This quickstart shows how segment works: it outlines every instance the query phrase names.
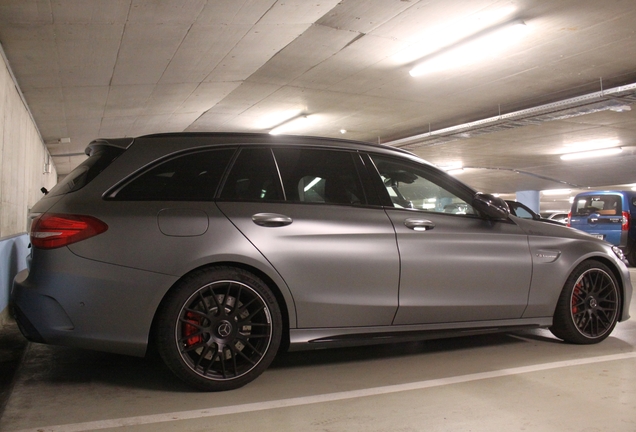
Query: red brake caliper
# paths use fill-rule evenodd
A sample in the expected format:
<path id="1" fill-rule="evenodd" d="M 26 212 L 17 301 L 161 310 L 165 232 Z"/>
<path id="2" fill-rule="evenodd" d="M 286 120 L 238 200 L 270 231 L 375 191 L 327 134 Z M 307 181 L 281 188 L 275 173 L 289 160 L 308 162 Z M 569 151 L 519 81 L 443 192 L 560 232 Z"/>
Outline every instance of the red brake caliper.
<path id="1" fill-rule="evenodd" d="M 189 337 L 188 336 L 198 332 L 196 325 L 191 325 L 186 323 L 183 327 L 183 332 L 186 337 L 186 344 L 188 347 L 199 343 L 202 341 L 202 336 L 200 335 Z M 200 318 L 195 314 L 191 312 L 186 312 L 186 320 L 191 323 L 196 324 L 200 324 Z"/>
<path id="2" fill-rule="evenodd" d="M 578 312 L 578 308 L 576 305 L 578 296 L 580 295 L 580 289 L 578 284 L 574 289 L 571 301 L 572 305 L 572 313 L 575 314 Z"/>

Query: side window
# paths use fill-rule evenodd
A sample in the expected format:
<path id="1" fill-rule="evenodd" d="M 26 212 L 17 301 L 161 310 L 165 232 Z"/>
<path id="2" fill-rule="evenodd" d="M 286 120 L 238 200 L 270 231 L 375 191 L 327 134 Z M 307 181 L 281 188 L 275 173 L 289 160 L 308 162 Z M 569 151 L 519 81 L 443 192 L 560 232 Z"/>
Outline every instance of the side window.
<path id="1" fill-rule="evenodd" d="M 220 181 L 235 149 L 219 149 L 202 151 L 181 155 L 164 162 L 144 173 L 133 180 L 110 197 L 117 200 L 129 200 L 150 201 L 154 200 L 169 201 L 213 201 Z"/>
<path id="2" fill-rule="evenodd" d="M 514 212 L 517 217 L 528 219 L 533 219 L 533 216 L 527 210 L 522 207 L 518 206 L 517 205 L 514 209 Z"/>
<path id="3" fill-rule="evenodd" d="M 224 200 L 237 201 L 283 201 L 284 197 L 281 188 L 279 175 L 270 149 L 266 148 L 248 148 L 242 150 L 232 167 L 228 177 L 223 187 L 220 198 Z"/>
<path id="4" fill-rule="evenodd" d="M 416 165 L 378 156 L 371 156 L 376 166 L 392 203 L 395 208 L 415 209 L 433 212 L 456 214 L 475 214 L 471 205 L 457 195 L 460 191 L 451 185 L 443 186 L 444 182 L 439 178 L 435 178 L 423 168 Z"/>
<path id="5" fill-rule="evenodd" d="M 288 148 L 275 148 L 274 153 L 280 171 L 287 200 L 291 202 L 336 204 L 355 205 L 365 204 L 366 200 L 353 158 L 355 155 L 347 151 Z"/>

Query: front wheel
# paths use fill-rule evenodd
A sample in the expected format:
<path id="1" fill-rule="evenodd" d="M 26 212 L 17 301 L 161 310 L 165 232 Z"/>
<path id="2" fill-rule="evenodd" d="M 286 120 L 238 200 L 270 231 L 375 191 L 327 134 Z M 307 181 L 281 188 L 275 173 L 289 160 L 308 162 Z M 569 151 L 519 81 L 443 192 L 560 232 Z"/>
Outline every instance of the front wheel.
<path id="1" fill-rule="evenodd" d="M 617 281 L 608 267 L 597 261 L 591 260 L 583 263 L 576 268 L 566 282 L 562 291 L 555 310 L 553 324 L 550 330 L 555 336 L 569 343 L 582 344 L 590 344 L 599 342 L 607 338 L 614 328 L 618 320 L 620 295 Z"/>
<path id="2" fill-rule="evenodd" d="M 249 383 L 262 373 L 274 359 L 281 341 L 282 321 L 280 310 L 271 290 L 256 276 L 241 269 L 224 267 L 198 271 L 183 279 L 167 297 L 160 308 L 157 320 L 157 348 L 166 365 L 181 379 L 195 388 L 207 391 L 218 391 L 234 389 Z"/>

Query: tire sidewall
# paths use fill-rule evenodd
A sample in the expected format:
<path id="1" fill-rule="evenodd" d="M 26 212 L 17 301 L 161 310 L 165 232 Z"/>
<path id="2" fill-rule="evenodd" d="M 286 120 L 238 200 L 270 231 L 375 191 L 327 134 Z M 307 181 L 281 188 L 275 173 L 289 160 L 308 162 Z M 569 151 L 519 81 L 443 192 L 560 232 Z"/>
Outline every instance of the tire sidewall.
<path id="1" fill-rule="evenodd" d="M 215 267 L 196 271 L 182 279 L 165 298 L 159 310 L 157 323 L 156 342 L 158 350 L 164 362 L 177 376 L 190 385 L 203 391 L 221 391 L 239 388 L 250 382 L 263 373 L 275 358 L 281 341 L 283 324 L 280 309 L 273 293 L 262 280 L 246 270 L 230 267 Z M 235 378 L 224 380 L 217 380 L 204 377 L 193 370 L 181 356 L 176 334 L 180 314 L 183 308 L 196 292 L 210 283 L 229 280 L 234 281 L 247 285 L 259 295 L 268 308 L 271 321 L 271 338 L 266 352 L 255 367 L 243 374 Z"/>
<path id="2" fill-rule="evenodd" d="M 597 343 L 607 338 L 611 333 L 615 327 L 618 320 L 621 302 L 621 290 L 614 274 L 605 264 L 595 260 L 589 260 L 581 264 L 571 273 L 566 282 L 559 298 L 555 312 L 553 325 L 550 329 L 553 334 L 569 343 L 582 344 L 590 344 Z M 612 281 L 616 292 L 616 307 L 612 324 L 602 335 L 595 337 L 591 337 L 582 333 L 575 323 L 572 313 L 572 297 L 577 282 L 582 275 L 593 269 L 600 270 L 607 274 Z"/>

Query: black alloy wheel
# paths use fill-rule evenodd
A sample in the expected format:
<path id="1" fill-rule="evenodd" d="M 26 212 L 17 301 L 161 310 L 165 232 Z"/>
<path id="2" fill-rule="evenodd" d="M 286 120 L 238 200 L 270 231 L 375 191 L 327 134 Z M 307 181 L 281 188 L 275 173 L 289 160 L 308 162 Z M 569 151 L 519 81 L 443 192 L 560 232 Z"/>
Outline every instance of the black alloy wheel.
<path id="1" fill-rule="evenodd" d="M 614 276 L 607 266 L 591 259 L 578 266 L 566 282 L 556 307 L 553 324 L 550 329 L 553 334 L 567 342 L 579 344 L 588 344 L 600 342 L 609 336 L 618 321 L 620 298 L 618 284 Z"/>
<path id="2" fill-rule="evenodd" d="M 173 372 L 188 384 L 205 391 L 220 391 L 241 387 L 259 376 L 273 360 L 279 347 L 282 333 L 282 317 L 273 293 L 261 280 L 245 270 L 224 267 L 199 271 L 183 280 L 165 300 L 157 322 L 157 346 L 164 361 Z"/>

